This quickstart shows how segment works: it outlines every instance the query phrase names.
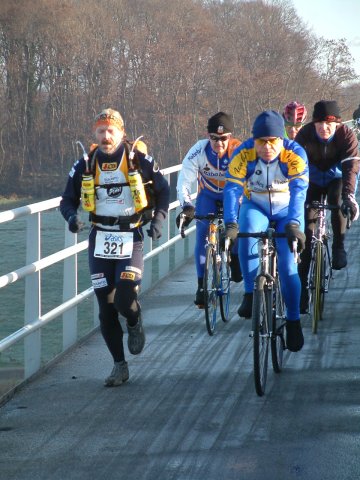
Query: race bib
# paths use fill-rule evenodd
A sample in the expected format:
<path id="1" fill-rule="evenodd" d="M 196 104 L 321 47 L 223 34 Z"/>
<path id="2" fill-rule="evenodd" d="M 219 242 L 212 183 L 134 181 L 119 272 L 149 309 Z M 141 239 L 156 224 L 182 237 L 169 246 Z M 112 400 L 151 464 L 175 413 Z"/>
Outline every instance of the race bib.
<path id="1" fill-rule="evenodd" d="M 98 230 L 96 234 L 96 240 L 94 253 L 94 257 L 102 258 L 107 259 L 124 259 L 132 257 L 133 245 L 133 232 L 118 232 L 100 231 Z"/>

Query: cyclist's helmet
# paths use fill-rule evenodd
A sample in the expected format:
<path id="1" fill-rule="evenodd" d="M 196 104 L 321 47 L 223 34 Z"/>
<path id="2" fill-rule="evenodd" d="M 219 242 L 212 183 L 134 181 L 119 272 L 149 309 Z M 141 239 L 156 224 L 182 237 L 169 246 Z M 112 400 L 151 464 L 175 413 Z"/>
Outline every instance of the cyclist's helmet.
<path id="1" fill-rule="evenodd" d="M 304 123 L 305 121 L 307 116 L 307 112 L 306 107 L 302 104 L 295 101 L 293 101 L 286 105 L 283 114 L 286 123 L 295 124 Z"/>

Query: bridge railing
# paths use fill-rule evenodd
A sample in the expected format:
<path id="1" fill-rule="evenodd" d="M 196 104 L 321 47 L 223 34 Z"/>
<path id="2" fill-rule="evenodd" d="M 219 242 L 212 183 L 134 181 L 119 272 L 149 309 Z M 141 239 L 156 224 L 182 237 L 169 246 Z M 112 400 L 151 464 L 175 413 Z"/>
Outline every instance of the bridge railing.
<path id="1" fill-rule="evenodd" d="M 14 252 L 11 260 L 16 261 L 25 252 L 25 265 L 4 274 L 0 275 L 0 290 L 2 306 L 2 313 L 0 317 L 0 400 L 11 393 L 14 389 L 83 338 L 98 326 L 98 310 L 88 271 L 86 250 L 88 246 L 87 233 L 77 235 L 70 233 L 58 209 L 61 197 L 56 198 L 0 212 L 0 227 L 4 227 L 0 232 L 11 246 L 11 236 L 13 236 L 12 247 L 8 247 L 8 252 Z M 181 164 L 162 171 L 169 183 L 174 200 L 170 204 L 169 215 L 164 225 L 162 238 L 155 243 L 145 234 L 144 247 L 145 270 L 142 283 L 141 292 L 148 290 L 158 281 L 173 271 L 192 255 L 194 239 L 193 231 L 195 227 L 189 228 L 185 242 L 178 233 L 175 224 L 175 218 L 179 211 L 179 203 L 176 199 L 176 183 Z M 58 245 L 60 236 L 64 247 L 56 247 L 49 255 L 43 256 L 45 234 L 49 237 L 53 234 L 52 242 Z M 62 291 L 62 298 L 49 308 L 44 308 L 48 296 L 52 297 L 55 292 Z M 11 295 L 6 295 L 13 285 L 22 283 L 21 287 Z M 17 226 L 12 229 L 5 226 L 17 222 Z M 196 197 L 196 184 L 194 184 L 192 197 Z M 55 272 L 44 273 L 58 265 Z M 78 321 L 81 315 L 86 318 L 82 323 Z M 81 283 L 87 287 L 79 292 Z M 23 244 L 17 245 L 17 238 L 22 240 Z M 21 218 L 27 224 L 19 223 Z"/>

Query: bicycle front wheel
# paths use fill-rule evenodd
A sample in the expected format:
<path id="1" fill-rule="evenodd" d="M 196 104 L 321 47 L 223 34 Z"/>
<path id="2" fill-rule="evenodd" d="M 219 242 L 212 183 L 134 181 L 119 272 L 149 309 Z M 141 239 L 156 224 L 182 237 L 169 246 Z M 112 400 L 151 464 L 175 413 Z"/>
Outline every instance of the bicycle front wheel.
<path id="1" fill-rule="evenodd" d="M 217 302 L 218 297 L 217 292 L 218 279 L 219 277 L 217 262 L 215 249 L 209 244 L 206 249 L 206 253 L 204 277 L 204 304 L 206 325 L 208 333 L 211 337 L 214 333 L 216 328 Z"/>
<path id="2" fill-rule="evenodd" d="M 316 246 L 315 257 L 315 261 L 313 273 L 313 299 L 312 332 L 316 335 L 318 328 L 318 322 L 321 320 L 323 311 L 324 303 L 324 280 L 323 276 L 324 272 L 324 263 L 323 246 L 319 241 Z"/>
<path id="3" fill-rule="evenodd" d="M 280 373 L 282 369 L 283 357 L 283 353 L 286 347 L 284 336 L 284 330 L 286 318 L 285 309 L 285 304 L 282 295 L 279 279 L 276 280 L 273 292 L 273 300 L 272 325 L 271 346 L 271 350 L 273 370 L 277 373 Z"/>
<path id="4" fill-rule="evenodd" d="M 267 378 L 268 361 L 269 343 L 271 334 L 269 328 L 271 324 L 272 303 L 271 292 L 266 286 L 264 277 L 260 277 L 257 281 L 256 288 L 254 292 L 254 299 L 252 316 L 253 334 L 253 351 L 254 371 L 255 391 L 260 396 L 264 396 Z"/>
<path id="5" fill-rule="evenodd" d="M 219 298 L 221 317 L 224 322 L 228 322 L 230 319 L 230 312 L 231 284 L 230 277 L 231 279 L 230 261 L 230 257 L 229 253 L 223 250 L 221 253 L 220 276 L 219 292 Z"/>

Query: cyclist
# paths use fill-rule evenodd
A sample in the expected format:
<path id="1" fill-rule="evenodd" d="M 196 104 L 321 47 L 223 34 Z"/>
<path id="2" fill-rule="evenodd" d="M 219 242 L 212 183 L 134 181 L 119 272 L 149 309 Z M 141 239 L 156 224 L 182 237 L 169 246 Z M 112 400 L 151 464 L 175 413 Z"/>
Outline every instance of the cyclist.
<path id="1" fill-rule="evenodd" d="M 304 341 L 300 320 L 299 306 L 300 300 L 300 282 L 292 251 L 294 239 L 298 241 L 298 251 L 303 248 L 305 240 L 303 231 L 304 215 L 304 205 L 308 183 L 308 170 L 306 154 L 303 148 L 295 142 L 284 138 L 284 120 L 280 114 L 271 110 L 262 112 L 255 120 L 252 128 L 253 137 L 247 140 L 234 150 L 226 177 L 227 181 L 224 190 L 224 213 L 226 228 L 226 236 L 234 240 L 237 236 L 238 228 L 242 232 L 250 232 L 265 231 L 271 221 L 275 221 L 277 232 L 286 232 L 287 238 L 277 238 L 278 266 L 283 296 L 287 309 L 286 329 L 287 333 L 287 348 L 292 351 L 297 351 L 302 348 Z M 259 262 L 256 244 L 257 240 L 253 238 L 239 238 L 240 263 L 244 279 L 244 297 L 238 312 L 241 317 L 250 318 L 252 314 L 253 288 Z M 244 193 L 239 215 L 237 207 L 239 198 Z"/>
<path id="2" fill-rule="evenodd" d="M 89 209 L 89 219 L 92 223 L 89 234 L 89 246 L 88 257 L 92 283 L 99 307 L 100 330 L 114 362 L 113 370 L 105 380 L 105 385 L 111 387 L 120 385 L 128 380 L 129 374 L 123 346 L 123 329 L 120 322 L 119 314 L 125 317 L 128 334 L 128 350 L 134 355 L 140 354 L 145 344 L 145 336 L 138 297 L 144 266 L 143 253 L 143 242 L 144 236 L 142 227 L 145 223 L 146 213 L 144 209 L 137 212 L 135 201 L 131 194 L 129 182 L 131 165 L 129 161 L 129 143 L 126 139 L 123 119 L 119 112 L 109 108 L 102 111 L 95 117 L 93 128 L 96 144 L 89 154 L 90 162 L 84 157 L 75 163 L 70 172 L 60 205 L 60 211 L 66 221 L 71 232 L 78 233 L 83 229 L 84 224 L 77 212 L 80 205 L 82 175 L 89 169 L 93 180 L 92 204 Z M 134 143 L 135 156 L 133 161 L 144 182 L 152 181 L 154 197 L 154 214 L 149 225 L 148 234 L 154 241 L 160 237 L 163 222 L 166 218 L 169 204 L 169 186 L 152 157 L 139 150 Z"/>
<path id="3" fill-rule="evenodd" d="M 285 137 L 294 140 L 296 135 L 305 123 L 307 115 L 306 107 L 302 104 L 295 101 L 293 101 L 286 105 L 284 109 L 283 116 L 285 124 Z"/>
<path id="4" fill-rule="evenodd" d="M 359 209 L 355 196 L 359 169 L 358 140 L 352 130 L 345 125 L 341 124 L 341 117 L 339 107 L 336 101 L 329 101 L 321 100 L 315 104 L 311 122 L 304 126 L 296 136 L 296 142 L 303 146 L 307 154 L 309 163 L 309 188 L 307 194 L 307 202 L 319 201 L 322 195 L 327 196 L 329 205 L 338 205 L 342 203 L 341 210 L 331 210 L 331 221 L 333 233 L 332 254 L 332 269 L 339 270 L 347 266 L 347 256 L 344 245 L 346 226 L 346 213 L 349 208 L 351 220 L 357 220 Z M 308 313 L 308 300 L 307 279 L 310 262 L 312 233 L 315 226 L 316 211 L 309 209 L 306 213 L 306 244 L 305 249 L 302 253 L 299 268 L 302 287 L 300 313 Z"/>
<path id="5" fill-rule="evenodd" d="M 200 216 L 218 212 L 217 201 L 222 203 L 225 178 L 225 173 L 228 167 L 230 156 L 234 148 L 240 144 L 239 140 L 231 137 L 234 129 L 233 121 L 230 115 L 220 111 L 208 119 L 207 129 L 208 133 L 208 138 L 200 140 L 190 148 L 182 163 L 182 168 L 178 178 L 177 187 L 178 198 L 185 218 L 185 227 L 189 224 L 194 217 L 195 213 Z M 196 224 L 195 258 L 198 281 L 198 285 L 194 303 L 201 309 L 204 305 L 204 296 L 203 283 L 205 259 L 205 244 L 209 221 L 201 221 Z M 231 276 L 233 281 L 240 282 L 242 278 L 236 248 L 231 255 Z M 196 180 L 198 185 L 198 192 L 195 208 L 191 199 L 191 185 Z M 176 222 L 179 224 L 179 215 Z"/>

